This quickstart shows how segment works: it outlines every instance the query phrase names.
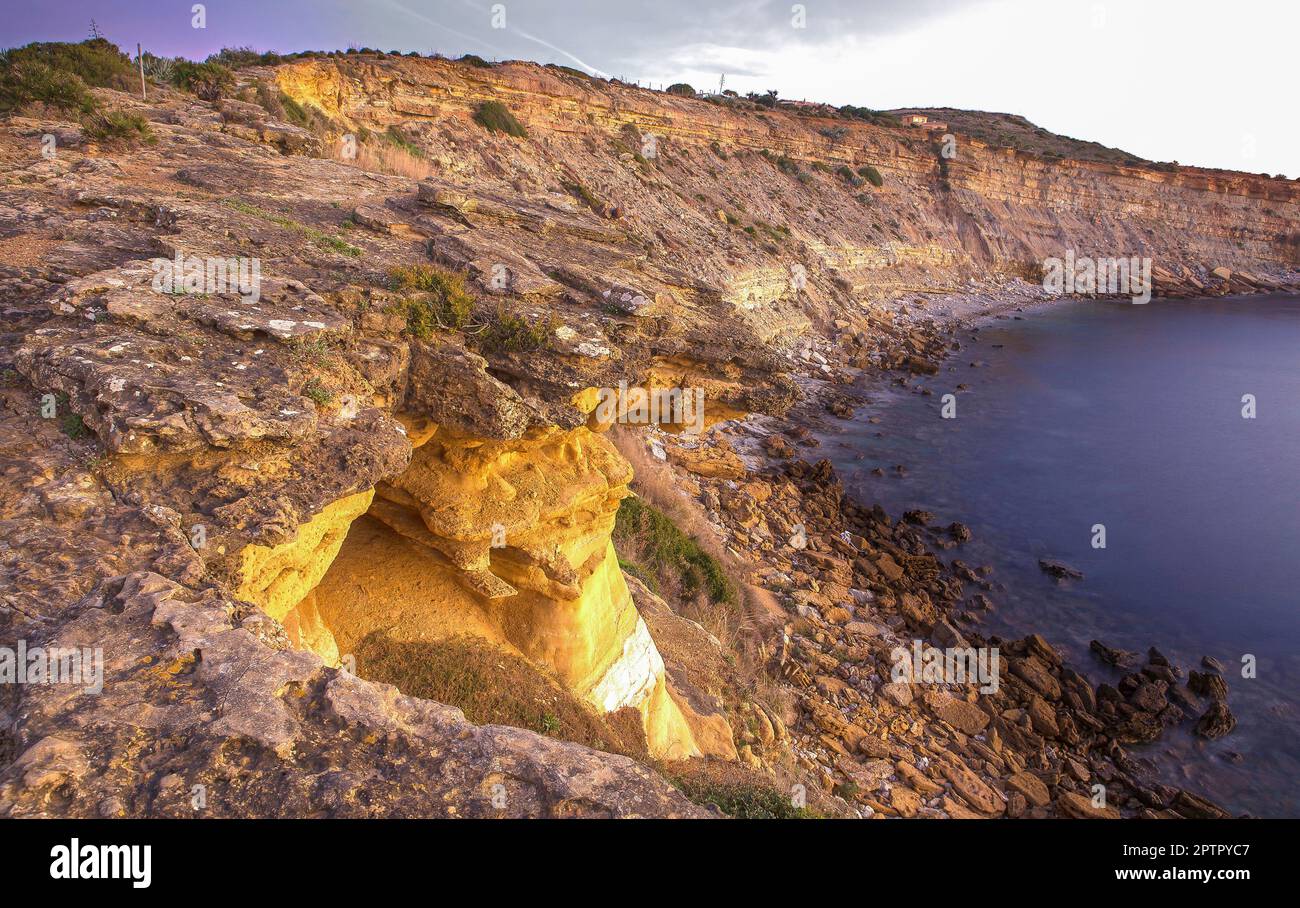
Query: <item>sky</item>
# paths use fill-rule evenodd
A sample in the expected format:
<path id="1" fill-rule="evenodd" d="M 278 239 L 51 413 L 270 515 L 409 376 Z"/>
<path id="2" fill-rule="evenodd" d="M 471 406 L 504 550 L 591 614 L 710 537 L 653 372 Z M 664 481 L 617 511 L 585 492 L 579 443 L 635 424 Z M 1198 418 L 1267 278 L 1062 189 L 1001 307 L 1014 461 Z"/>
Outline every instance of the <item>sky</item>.
<path id="1" fill-rule="evenodd" d="M 781 97 L 885 109 L 935 106 L 1017 113 L 1054 132 L 1123 149 L 1153 160 L 1300 177 L 1300 121 L 1296 96 L 1300 2 L 1292 0 L 803 0 L 550 0 L 215 0 L 202 4 L 202 28 L 191 0 L 43 0 L 9 5 L 0 24 L 0 46 L 86 37 L 92 18 L 103 36 L 134 52 L 137 41 L 154 54 L 199 58 L 228 45 L 284 52 L 357 47 L 558 63 L 656 87 L 679 81 L 714 90 L 725 73 L 726 87 L 740 92 L 777 90 Z"/>

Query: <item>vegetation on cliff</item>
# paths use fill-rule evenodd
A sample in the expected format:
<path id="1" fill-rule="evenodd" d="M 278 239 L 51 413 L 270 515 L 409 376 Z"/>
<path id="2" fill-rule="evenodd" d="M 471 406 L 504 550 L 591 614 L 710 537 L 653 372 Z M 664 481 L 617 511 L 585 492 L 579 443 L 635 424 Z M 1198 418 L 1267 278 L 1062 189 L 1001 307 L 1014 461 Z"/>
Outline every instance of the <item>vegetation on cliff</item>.
<path id="1" fill-rule="evenodd" d="M 39 42 L 5 51 L 0 63 L 7 75 L 11 70 L 20 72 L 34 67 L 45 68 L 76 79 L 84 85 L 128 91 L 133 88 L 133 69 L 130 59 L 113 44 L 102 38 L 93 38 L 79 43 L 63 42 Z"/>
<path id="2" fill-rule="evenodd" d="M 683 532 L 663 513 L 639 497 L 631 496 L 621 502 L 614 530 L 615 545 L 635 556 L 624 559 L 634 574 L 645 581 L 657 592 L 666 592 L 678 599 L 692 599 L 701 593 L 714 603 L 734 603 L 737 599 L 736 586 L 727 576 L 720 562 L 704 550 L 699 543 Z"/>
<path id="3" fill-rule="evenodd" d="M 80 43 L 54 42 L 35 43 L 5 51 L 0 57 L 0 113 L 10 113 L 36 104 L 79 117 L 88 138 L 101 143 L 128 145 L 141 141 L 150 142 L 155 140 L 148 122 L 137 112 L 115 109 L 104 110 L 89 90 L 91 86 L 124 90 L 130 87 L 133 70 L 130 60 L 114 45 L 102 38 L 93 38 Z"/>
<path id="4" fill-rule="evenodd" d="M 428 263 L 416 263 L 391 269 L 389 276 L 391 289 L 408 294 L 405 303 L 408 332 L 416 338 L 427 339 L 437 330 L 459 330 L 467 324 L 473 311 L 474 300 L 465 288 L 465 276 Z"/>
<path id="5" fill-rule="evenodd" d="M 702 806 L 715 808 L 725 815 L 735 819 L 763 820 L 768 819 L 819 819 L 824 815 L 806 807 L 796 807 L 790 794 L 775 787 L 769 779 L 758 773 L 748 772 L 738 767 L 726 768 L 720 766 L 696 767 L 677 764 L 664 770 L 666 778 L 693 802 Z"/>
<path id="6" fill-rule="evenodd" d="M 521 353 L 538 351 L 550 346 L 552 333 L 559 324 L 552 313 L 541 320 L 531 321 L 500 306 L 485 327 L 475 338 L 476 345 L 481 351 L 503 353 Z"/>
<path id="7" fill-rule="evenodd" d="M 505 105 L 497 101 L 486 101 L 481 103 L 474 115 L 474 120 L 491 132 L 499 132 L 519 138 L 526 138 L 528 134 L 526 129 L 509 110 Z"/>

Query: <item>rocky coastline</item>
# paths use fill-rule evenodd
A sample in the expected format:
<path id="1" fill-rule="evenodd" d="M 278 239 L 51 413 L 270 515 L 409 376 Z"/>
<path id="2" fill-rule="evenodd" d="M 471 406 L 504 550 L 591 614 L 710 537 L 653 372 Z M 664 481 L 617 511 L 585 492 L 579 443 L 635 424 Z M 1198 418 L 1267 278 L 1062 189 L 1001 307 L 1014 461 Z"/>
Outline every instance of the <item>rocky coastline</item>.
<path id="1" fill-rule="evenodd" d="M 829 419 L 852 419 L 866 386 L 911 384 L 911 377 L 936 373 L 961 352 L 960 335 L 1026 308 L 1053 303 L 1030 287 L 1013 285 L 1000 292 L 952 301 L 960 315 L 917 320 L 863 370 L 804 355 L 808 368 L 801 401 L 782 418 L 764 417 L 737 422 L 684 456 L 666 435 L 667 456 L 686 471 L 730 549 L 754 565 L 753 582 L 774 594 L 781 611 L 771 616 L 774 667 L 798 693 L 798 716 L 784 741 L 741 732 L 741 757 L 761 767 L 773 747 L 788 746 L 798 765 L 860 817 L 1226 818 L 1230 812 L 1197 793 L 1158 782 L 1153 765 L 1129 748 L 1158 740 L 1167 729 L 1192 721 L 1197 734 L 1216 739 L 1234 727 L 1221 665 L 1186 672 L 1152 647 L 1145 657 L 1092 643 L 1099 661 L 1128 670 L 1118 685 L 1092 683 L 1039 633 L 1008 641 L 980 630 L 1000 587 L 990 566 L 967 565 L 959 556 L 970 529 L 915 509 L 896 516 L 847 494 L 829 461 L 817 458 L 817 430 Z M 921 647 L 946 652 L 997 649 L 1002 667 L 996 691 L 976 679 L 961 683 L 893 677 L 900 652 Z M 1053 564 L 1043 570 L 1071 571 L 1070 566 Z"/>
<path id="2" fill-rule="evenodd" d="M 0 120 L 0 638 L 3 646 L 101 648 L 102 691 L 92 696 L 68 684 L 7 684 L 0 691 L 0 816 L 693 817 L 717 814 L 670 782 L 682 766 L 751 772 L 788 807 L 855 817 L 1224 816 L 1200 796 L 1149 782 L 1125 743 L 1221 701 L 1215 681 L 1189 674 L 1196 707 L 1157 653 L 1114 690 L 1095 688 L 1044 639 L 986 640 L 978 620 L 998 578 L 960 560 L 964 527 L 853 501 L 816 449 L 815 420 L 853 416 L 853 386 L 865 373 L 896 383 L 936 371 L 974 320 L 1050 303 L 1030 267 L 1066 249 L 1158 252 L 1157 295 L 1300 287 L 1293 230 L 1300 194 L 1295 182 L 1257 175 L 1054 160 L 965 140 L 950 167 L 923 133 L 861 121 L 723 106 L 535 65 L 324 53 L 239 70 L 223 98 L 158 84 L 146 98 L 98 84 L 93 97 L 139 127 L 135 145 L 107 141 L 70 111 L 22 110 Z M 624 565 L 613 532 L 638 479 L 596 413 L 602 392 L 627 387 L 703 391 L 705 432 L 638 430 L 644 458 L 666 469 L 726 552 L 744 564 L 745 608 L 734 644 L 673 609 Z M 421 692 L 399 671 L 389 681 L 352 659 L 377 632 L 423 652 L 468 635 L 534 682 L 545 702 L 522 719 Z M 998 685 L 896 679 L 895 667 L 920 648 L 999 650 Z M 481 122 L 485 105 L 507 106 L 520 128 L 505 134 Z M 753 646 L 762 670 L 734 685 L 725 679 Z M 471 695 L 507 688 L 492 660 Z M 583 716 L 587 737 L 558 734 L 559 714 Z M 1229 721 L 1215 706 L 1207 730 Z"/>

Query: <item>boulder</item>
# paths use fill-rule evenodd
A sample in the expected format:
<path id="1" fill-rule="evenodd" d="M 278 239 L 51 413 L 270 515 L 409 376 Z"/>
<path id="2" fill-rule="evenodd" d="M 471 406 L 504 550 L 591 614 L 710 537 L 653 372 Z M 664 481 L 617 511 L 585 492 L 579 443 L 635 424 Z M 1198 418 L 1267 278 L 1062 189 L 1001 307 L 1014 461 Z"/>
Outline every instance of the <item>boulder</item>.
<path id="1" fill-rule="evenodd" d="M 1225 736 L 1235 728 L 1236 720 L 1225 701 L 1217 698 L 1211 703 L 1209 707 L 1196 723 L 1194 730 L 1197 734 L 1205 738 L 1213 740 Z"/>

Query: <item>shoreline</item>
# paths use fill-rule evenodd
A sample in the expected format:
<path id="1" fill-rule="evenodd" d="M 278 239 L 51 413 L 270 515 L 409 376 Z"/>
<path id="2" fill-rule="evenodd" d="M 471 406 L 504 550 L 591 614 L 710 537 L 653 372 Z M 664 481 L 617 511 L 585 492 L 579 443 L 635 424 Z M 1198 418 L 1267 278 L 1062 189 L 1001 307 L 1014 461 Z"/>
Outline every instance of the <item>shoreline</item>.
<path id="1" fill-rule="evenodd" d="M 729 549 L 752 568 L 751 580 L 775 597 L 784 611 L 778 667 L 801 691 L 800 718 L 790 730 L 802 743 L 803 764 L 862 816 L 1157 817 L 1225 818 L 1231 813 L 1198 793 L 1163 783 L 1152 759 L 1138 748 L 1163 741 L 1165 730 L 1191 720 L 1221 732 L 1233 722 L 1219 674 L 1210 666 L 1178 667 L 1153 647 L 1144 658 L 1095 644 L 1100 660 L 1129 673 L 1116 684 L 1092 684 L 1082 672 L 1094 670 L 1065 659 L 1037 632 L 1012 641 L 981 633 L 980 614 L 995 583 L 987 566 L 966 566 L 959 551 L 970 530 L 912 509 L 894 516 L 845 492 L 831 464 L 816 455 L 830 418 L 852 419 L 874 387 L 909 383 L 919 373 L 884 368 L 854 370 L 851 385 L 805 376 L 798 380 L 803 398 L 784 417 L 750 416 L 722 428 L 722 443 L 744 467 L 744 475 L 723 482 L 773 507 L 762 487 L 792 481 L 800 492 L 784 523 L 806 520 L 807 546 L 752 544 L 750 508 L 724 503 L 711 514 Z M 1006 667 L 1000 692 L 977 691 L 975 684 L 893 682 L 882 673 L 899 647 L 999 649 Z M 948 298 L 958 303 L 908 329 L 926 331 L 930 345 L 947 348 L 935 371 L 963 349 L 955 335 L 1023 313 L 1026 317 L 1077 298 L 1015 293 L 1011 298 Z"/>

